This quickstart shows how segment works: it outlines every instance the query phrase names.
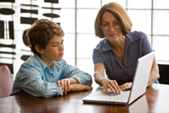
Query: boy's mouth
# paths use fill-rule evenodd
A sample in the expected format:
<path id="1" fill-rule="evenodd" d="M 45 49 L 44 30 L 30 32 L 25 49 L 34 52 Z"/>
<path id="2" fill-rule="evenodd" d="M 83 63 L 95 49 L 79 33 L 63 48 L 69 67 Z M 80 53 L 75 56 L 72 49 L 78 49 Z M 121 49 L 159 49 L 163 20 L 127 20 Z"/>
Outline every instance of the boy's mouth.
<path id="1" fill-rule="evenodd" d="M 59 54 L 60 57 L 64 56 L 63 55 L 63 53 Z"/>

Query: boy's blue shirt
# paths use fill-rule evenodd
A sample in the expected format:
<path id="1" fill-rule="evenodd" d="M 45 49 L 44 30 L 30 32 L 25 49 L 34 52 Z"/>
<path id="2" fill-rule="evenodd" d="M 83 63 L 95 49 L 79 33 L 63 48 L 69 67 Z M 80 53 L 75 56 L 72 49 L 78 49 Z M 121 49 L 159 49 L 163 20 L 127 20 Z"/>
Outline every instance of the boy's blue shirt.
<path id="1" fill-rule="evenodd" d="M 92 83 L 92 79 L 91 75 L 80 70 L 79 69 L 68 64 L 66 62 L 64 59 L 61 61 L 53 61 L 51 69 L 44 63 L 40 57 L 34 54 L 33 56 L 29 57 L 29 59 L 22 64 L 16 76 L 13 88 L 12 94 L 15 94 L 23 90 L 24 91 L 36 97 L 51 97 L 57 95 L 63 95 L 62 89 L 61 85 L 59 88 L 56 83 L 59 80 L 72 77 L 76 79 L 79 83 L 90 86 Z"/>

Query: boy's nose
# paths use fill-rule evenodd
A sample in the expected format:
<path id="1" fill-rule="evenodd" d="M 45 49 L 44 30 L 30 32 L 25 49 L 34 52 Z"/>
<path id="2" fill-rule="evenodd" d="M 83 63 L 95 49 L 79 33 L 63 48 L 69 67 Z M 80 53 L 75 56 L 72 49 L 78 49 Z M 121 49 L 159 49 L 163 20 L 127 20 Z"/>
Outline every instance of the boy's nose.
<path id="1" fill-rule="evenodd" d="M 60 50 L 64 50 L 64 46 L 62 45 L 60 45 Z"/>

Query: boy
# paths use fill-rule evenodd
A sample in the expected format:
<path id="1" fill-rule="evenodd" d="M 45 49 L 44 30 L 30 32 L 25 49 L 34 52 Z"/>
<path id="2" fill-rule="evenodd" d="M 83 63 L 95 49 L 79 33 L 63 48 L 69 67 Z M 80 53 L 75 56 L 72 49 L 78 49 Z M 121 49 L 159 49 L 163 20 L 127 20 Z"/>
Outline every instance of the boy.
<path id="1" fill-rule="evenodd" d="M 13 90 L 12 94 L 15 94 L 19 92 L 24 91 L 36 97 L 47 97 L 45 98 L 51 97 L 57 95 L 61 95 L 66 94 L 70 91 L 74 91 L 91 90 L 92 78 L 90 77 L 92 76 L 87 73 L 83 72 L 76 68 L 66 63 L 64 59 L 62 59 L 64 51 L 63 40 L 64 33 L 60 26 L 59 26 L 55 23 L 47 19 L 36 20 L 35 22 L 29 30 L 28 28 L 27 35 L 30 43 L 30 47 L 34 55 L 28 58 L 28 60 L 23 63 L 20 68 L 16 76 L 13 88 Z"/>

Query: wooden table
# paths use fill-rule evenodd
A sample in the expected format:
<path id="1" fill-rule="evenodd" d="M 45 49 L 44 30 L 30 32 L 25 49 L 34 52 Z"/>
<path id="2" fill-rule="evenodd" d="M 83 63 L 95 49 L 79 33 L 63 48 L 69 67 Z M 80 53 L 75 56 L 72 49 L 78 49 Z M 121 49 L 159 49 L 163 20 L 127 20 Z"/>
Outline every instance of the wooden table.
<path id="1" fill-rule="evenodd" d="M 5 98 L 1 99 L 0 100 L 0 113 L 19 113 L 17 112 L 26 113 L 117 113 L 115 112 L 124 113 L 129 113 L 127 112 L 134 113 L 169 113 L 169 85 L 157 84 L 153 84 L 152 86 L 147 88 L 145 95 L 142 96 L 137 100 L 129 106 L 112 105 L 96 104 L 87 104 L 82 102 L 82 98 L 90 94 L 93 91 L 73 92 L 69 93 L 66 95 L 57 97 L 45 98 L 37 98 L 25 93 L 20 94 Z"/>

